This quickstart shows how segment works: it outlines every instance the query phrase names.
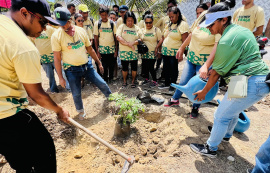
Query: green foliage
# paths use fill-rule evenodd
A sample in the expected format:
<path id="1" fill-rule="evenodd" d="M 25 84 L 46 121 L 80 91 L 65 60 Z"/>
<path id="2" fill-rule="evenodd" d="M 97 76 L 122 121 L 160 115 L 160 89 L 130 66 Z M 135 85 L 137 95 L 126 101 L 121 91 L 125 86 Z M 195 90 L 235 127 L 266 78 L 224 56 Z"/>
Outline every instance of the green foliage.
<path id="1" fill-rule="evenodd" d="M 0 7 L 0 12 L 7 12 L 8 10 L 9 9 Z"/>
<path id="2" fill-rule="evenodd" d="M 127 99 L 127 97 L 125 95 L 117 93 L 114 93 L 109 96 L 109 101 L 115 101 L 117 106 L 120 108 L 118 113 L 123 120 L 123 124 L 126 124 L 127 121 L 131 123 L 137 122 L 135 121 L 138 120 L 139 113 L 144 112 L 145 110 L 145 108 L 141 101 L 137 99 L 134 97 Z"/>
<path id="3" fill-rule="evenodd" d="M 50 11 L 53 12 L 54 10 L 54 4 L 56 4 L 47 0 L 48 3 L 50 7 Z"/>

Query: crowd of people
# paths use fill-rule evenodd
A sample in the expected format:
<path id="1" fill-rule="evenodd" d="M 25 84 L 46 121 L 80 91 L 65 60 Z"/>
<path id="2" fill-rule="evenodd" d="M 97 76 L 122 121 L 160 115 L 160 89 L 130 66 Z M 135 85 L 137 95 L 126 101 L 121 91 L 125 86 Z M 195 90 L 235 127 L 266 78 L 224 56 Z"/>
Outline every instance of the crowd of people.
<path id="1" fill-rule="evenodd" d="M 187 19 L 181 12 L 176 0 L 169 0 L 167 4 L 167 15 L 155 22 L 151 11 L 145 11 L 140 23 L 134 13 L 125 5 L 114 5 L 111 10 L 103 5 L 99 9 L 100 19 L 96 21 L 90 17 L 87 5 L 80 3 L 77 14 L 75 4 L 68 4 L 67 8 L 56 3 L 52 18 L 48 3 L 44 0 L 12 0 L 12 6 L 8 16 L 0 15 L 0 37 L 2 41 L 0 45 L 0 138 L 0 154 L 4 155 L 12 168 L 19 172 L 56 172 L 56 159 L 53 141 L 47 130 L 34 113 L 27 109 L 27 95 L 42 107 L 54 111 L 62 121 L 68 123 L 69 113 L 53 101 L 41 86 L 41 65 L 49 80 L 50 91 L 54 93 L 59 92 L 53 71 L 56 71 L 61 86 L 71 92 L 79 118 L 83 120 L 87 114 L 83 105 L 81 94 L 85 79 L 94 84 L 107 98 L 112 93 L 108 84 L 119 78 L 117 70 L 121 67 L 122 89 L 128 88 L 128 76 L 131 75 L 131 88 L 136 88 L 138 84 L 137 80 L 138 60 L 142 60 L 141 68 L 142 84 L 161 89 L 174 94 L 164 106 L 169 107 L 179 105 L 179 99 L 183 93 L 170 87 L 171 83 L 177 82 L 179 72 L 178 64 L 186 57 L 184 68 L 181 75 L 179 85 L 185 85 L 196 75 L 208 80 L 206 86 L 195 94 L 198 101 L 204 100 L 205 96 L 220 77 L 227 85 L 234 76 L 242 75 L 247 77 L 247 92 L 245 98 L 229 98 L 227 91 L 214 115 L 214 125 L 210 127 L 211 135 L 205 144 L 190 144 L 190 148 L 195 152 L 213 158 L 217 156 L 218 145 L 223 141 L 229 142 L 238 119 L 239 113 L 265 97 L 270 92 L 269 85 L 269 67 L 262 61 L 255 37 L 263 33 L 264 23 L 264 12 L 262 8 L 254 4 L 254 0 L 242 0 L 243 6 L 232 13 L 231 9 L 235 6 L 235 0 L 216 0 L 198 5 L 194 13 L 197 17 L 190 28 Z M 270 172 L 270 136 L 260 149 L 256 157 L 256 164 L 251 173 Z M 198 118 L 200 104 L 193 104 L 190 118 Z M 163 61 L 163 67 L 161 77 L 157 80 L 157 71 Z M 139 54 L 139 45 L 148 47 L 147 52 Z M 94 59 L 95 65 L 91 64 Z"/>

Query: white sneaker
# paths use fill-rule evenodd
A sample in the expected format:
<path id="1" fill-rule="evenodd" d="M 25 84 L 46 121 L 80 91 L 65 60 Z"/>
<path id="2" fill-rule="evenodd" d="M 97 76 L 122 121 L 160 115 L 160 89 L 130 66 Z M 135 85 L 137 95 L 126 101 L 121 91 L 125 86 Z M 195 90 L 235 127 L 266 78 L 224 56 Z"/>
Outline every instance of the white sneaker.
<path id="1" fill-rule="evenodd" d="M 78 115 L 80 120 L 84 120 L 86 115 L 86 113 L 84 112 L 80 112 Z"/>

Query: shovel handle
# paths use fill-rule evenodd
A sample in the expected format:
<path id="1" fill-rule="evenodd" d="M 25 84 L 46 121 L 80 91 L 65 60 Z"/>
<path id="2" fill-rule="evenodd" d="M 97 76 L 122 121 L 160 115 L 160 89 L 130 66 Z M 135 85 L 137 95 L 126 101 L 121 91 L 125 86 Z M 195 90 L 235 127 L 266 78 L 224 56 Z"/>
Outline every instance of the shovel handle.
<path id="1" fill-rule="evenodd" d="M 118 150 L 118 149 L 111 145 L 107 142 L 99 137 L 97 135 L 86 128 L 71 118 L 69 117 L 68 119 L 70 123 L 83 131 L 95 139 L 100 142 L 104 145 L 106 146 L 118 154 L 123 158 L 129 162 L 129 163 L 133 164 L 134 160 L 133 159 L 122 152 Z"/>

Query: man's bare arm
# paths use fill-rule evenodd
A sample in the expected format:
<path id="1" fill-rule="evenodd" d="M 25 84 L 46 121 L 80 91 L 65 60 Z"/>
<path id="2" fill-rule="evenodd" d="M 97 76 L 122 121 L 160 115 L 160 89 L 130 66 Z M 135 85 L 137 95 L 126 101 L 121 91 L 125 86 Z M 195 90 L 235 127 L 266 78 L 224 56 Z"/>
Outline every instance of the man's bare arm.
<path id="1" fill-rule="evenodd" d="M 69 113 L 61 107 L 54 102 L 50 97 L 43 89 L 41 85 L 41 83 L 33 84 L 29 84 L 23 83 L 23 85 L 29 97 L 39 105 L 43 107 L 44 108 L 54 111 L 58 116 L 58 118 L 67 123 L 68 123 L 68 121 Z"/>

